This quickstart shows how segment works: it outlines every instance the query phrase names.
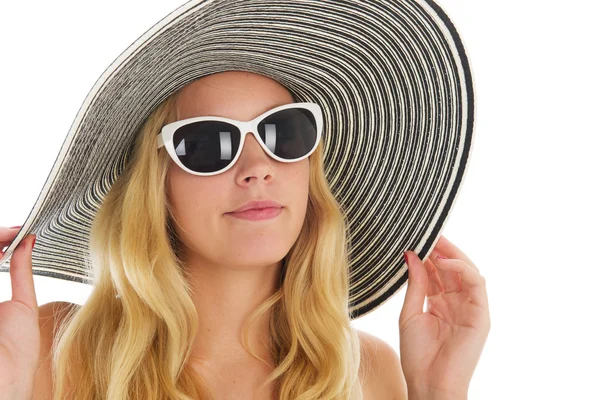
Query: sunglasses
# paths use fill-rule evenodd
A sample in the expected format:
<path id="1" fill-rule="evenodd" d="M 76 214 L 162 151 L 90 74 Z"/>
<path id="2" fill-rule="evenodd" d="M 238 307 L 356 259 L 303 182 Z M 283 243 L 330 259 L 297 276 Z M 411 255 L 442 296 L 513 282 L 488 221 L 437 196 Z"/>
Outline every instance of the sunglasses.
<path id="1" fill-rule="evenodd" d="M 307 158 L 316 148 L 321 138 L 323 122 L 321 107 L 315 103 L 306 102 L 288 104 L 276 107 L 249 121 L 243 121 L 213 116 L 194 117 L 170 123 L 164 126 L 158 136 L 158 148 L 165 147 L 174 162 L 190 174 L 201 176 L 210 176 L 225 172 L 232 167 L 240 156 L 246 134 L 252 133 L 265 152 L 279 162 L 295 162 Z"/>

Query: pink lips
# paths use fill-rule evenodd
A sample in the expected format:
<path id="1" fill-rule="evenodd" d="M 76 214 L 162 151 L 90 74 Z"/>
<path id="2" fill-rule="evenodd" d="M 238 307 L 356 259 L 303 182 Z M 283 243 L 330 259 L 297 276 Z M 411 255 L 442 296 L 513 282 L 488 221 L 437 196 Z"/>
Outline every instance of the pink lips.
<path id="1" fill-rule="evenodd" d="M 236 218 L 250 220 L 254 221 L 261 220 L 271 219 L 275 217 L 281 213 L 283 209 L 282 207 L 266 207 L 268 208 L 256 209 L 252 209 L 240 212 L 232 212 L 227 214 L 232 216 Z"/>

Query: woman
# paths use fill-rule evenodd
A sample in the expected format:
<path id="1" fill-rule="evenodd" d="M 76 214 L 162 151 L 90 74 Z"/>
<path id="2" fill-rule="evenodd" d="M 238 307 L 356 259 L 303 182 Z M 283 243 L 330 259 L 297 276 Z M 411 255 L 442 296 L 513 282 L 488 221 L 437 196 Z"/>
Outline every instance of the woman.
<path id="1" fill-rule="evenodd" d="M 136 141 L 134 161 L 110 191 L 96 218 L 91 235 L 98 259 L 98 286 L 56 339 L 56 398 L 66 398 L 67 378 L 74 398 L 81 399 L 105 393 L 112 399 L 126 393 L 147 398 L 207 398 L 210 389 L 214 398 L 229 398 L 237 393 L 252 393 L 255 398 L 296 398 L 312 385 L 325 398 L 380 398 L 363 392 L 357 332 L 351 328 L 346 307 L 347 273 L 344 253 L 339 255 L 344 223 L 323 176 L 321 146 L 309 157 L 294 163 L 277 162 L 267 154 L 252 135 L 247 135 L 238 161 L 225 173 L 204 177 L 193 176 L 177 166 L 166 151 L 155 151 L 158 130 L 170 122 L 205 115 L 219 116 L 246 121 L 280 105 L 293 103 L 293 96 L 278 82 L 257 74 L 236 71 L 210 75 L 190 83 L 161 104 L 148 119 Z M 433 254 L 451 256 L 455 261 L 426 261 L 427 269 L 413 253 L 407 256 L 414 278 L 410 280 L 400 321 L 402 366 L 409 377 L 422 380 L 408 382 L 414 397 L 437 398 L 465 394 L 489 327 L 486 310 L 470 303 L 466 297 L 485 298 L 484 286 L 473 265 L 459 250 L 442 238 Z M 29 248 L 21 246 L 15 255 L 16 271 L 11 270 L 13 300 L 0 306 L 0 343 L 4 344 L 1 365 L 8 365 L 21 354 L 10 350 L 35 348 L 33 310 L 37 308 L 31 273 L 25 266 Z M 267 219 L 231 213 L 249 200 L 274 200 L 283 207 Z M 327 292 L 311 292 L 311 279 L 301 274 L 335 280 L 322 289 Z M 461 291 L 457 271 L 473 286 L 472 292 Z M 307 265 L 302 260 L 331 257 L 332 263 Z M 424 295 L 429 287 L 429 313 L 422 313 Z M 30 340 L 10 327 L 29 327 Z M 295 266 L 292 275 L 285 275 L 283 260 Z M 327 317 L 307 314 L 312 306 L 326 313 Z M 285 296 L 291 302 L 283 308 L 279 301 Z M 317 236 L 324 246 L 314 248 Z M 243 334 L 250 323 L 246 344 Z M 385 387 L 380 381 L 372 391 Z M 163 226 L 173 228 L 172 237 Z M 293 284 L 282 285 L 284 277 Z M 177 383 L 170 374 L 179 375 Z M 282 314 L 296 313 L 285 319 Z"/>
<path id="2" fill-rule="evenodd" d="M 0 304 L 0 382 L 15 396 L 48 395 L 52 388 L 38 383 L 37 366 L 46 353 L 37 351 L 50 337 L 54 398 L 166 399 L 230 398 L 235 395 L 258 399 L 372 399 L 393 398 L 434 399 L 466 398 L 468 385 L 489 328 L 484 282 L 471 261 L 442 236 L 425 264 L 412 252 L 406 252 L 411 277 L 400 318 L 401 360 L 381 341 L 352 329 L 348 312 L 349 270 L 344 216 L 325 178 L 323 143 L 319 142 L 310 155 L 293 162 L 280 162 L 267 152 L 272 144 L 248 133 L 239 156 L 227 171 L 204 177 L 188 173 L 175 159 L 194 149 L 178 141 L 169 152 L 161 143 L 160 129 L 174 122 L 201 116 L 220 116 L 245 122 L 298 100 L 281 82 L 256 73 L 224 70 L 190 82 L 156 106 L 136 134 L 131 160 L 109 190 L 93 220 L 90 236 L 94 289 L 82 308 L 70 306 L 48 314 L 57 325 L 51 337 L 38 328 L 38 311 L 31 271 L 31 240 L 23 240 L 11 259 L 12 301 Z M 235 12 L 264 27 L 284 26 L 283 8 L 275 10 L 265 2 L 262 10 L 241 8 Z M 125 83 L 131 89 L 114 98 L 109 111 L 114 115 L 127 109 L 118 104 L 142 84 L 158 93 L 161 89 L 148 81 L 152 71 L 139 72 L 139 63 Z M 304 30 L 290 29 L 283 35 L 269 36 L 262 50 L 280 51 L 276 38 L 292 39 L 296 31 L 298 51 L 316 57 L 317 47 L 298 34 Z M 307 61 L 280 71 L 291 74 L 304 68 L 297 76 L 329 77 L 334 69 L 315 70 Z M 274 200 L 280 209 L 234 213 L 249 201 Z M 335 48 L 335 59 L 346 58 L 340 65 L 356 67 L 357 60 L 350 46 Z M 318 7 L 337 7 L 343 2 L 314 2 L 310 15 L 319 19 Z M 182 47 L 192 42 L 191 25 L 181 26 L 187 40 L 173 40 Z M 212 36 L 198 26 L 203 41 L 220 33 L 208 22 Z M 364 18 L 371 18 L 370 4 L 356 2 L 350 7 L 365 7 Z M 159 56 L 148 63 L 159 77 Z M 222 2 L 231 17 L 237 2 Z M 348 12 L 340 32 L 358 15 Z M 2 246 L 10 243 L 15 234 L 3 233 Z M 275 24 L 263 24 L 267 12 L 272 12 Z M 240 33 L 236 22 L 223 37 Z M 333 79 L 327 88 L 331 94 L 340 88 Z M 233 39 L 225 54 L 229 55 L 240 41 Z M 284 10 L 292 13 L 305 2 L 299 2 Z M 429 298 L 429 312 L 422 313 L 426 294 Z M 242 52 L 236 61 L 247 62 L 248 54 Z M 264 60 L 264 68 L 283 57 Z M 389 108 L 379 117 L 398 115 Z M 290 25 L 299 20 L 295 13 L 287 20 Z M 373 73 L 389 63 L 373 64 Z M 355 78 L 349 68 L 341 78 Z M 178 60 L 187 60 L 177 46 Z M 323 87 L 314 79 L 314 91 Z M 163 51 L 173 49 L 160 41 Z M 217 15 L 219 2 L 211 2 Z M 161 81 L 162 89 L 173 85 Z M 147 99 L 132 99 L 137 105 Z M 324 44 L 331 38 L 321 35 Z M 267 217 L 256 220 L 241 217 Z"/>

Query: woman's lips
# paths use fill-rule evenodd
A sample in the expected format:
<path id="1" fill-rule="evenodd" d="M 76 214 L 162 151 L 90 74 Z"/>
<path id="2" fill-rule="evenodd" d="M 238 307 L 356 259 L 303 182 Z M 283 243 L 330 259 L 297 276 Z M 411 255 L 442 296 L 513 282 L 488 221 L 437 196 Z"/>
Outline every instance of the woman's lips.
<path id="1" fill-rule="evenodd" d="M 252 209 L 241 212 L 232 212 L 227 214 L 232 216 L 236 218 L 250 220 L 254 221 L 261 220 L 271 219 L 279 215 L 282 211 L 284 207 L 268 207 L 270 208 L 256 209 Z"/>

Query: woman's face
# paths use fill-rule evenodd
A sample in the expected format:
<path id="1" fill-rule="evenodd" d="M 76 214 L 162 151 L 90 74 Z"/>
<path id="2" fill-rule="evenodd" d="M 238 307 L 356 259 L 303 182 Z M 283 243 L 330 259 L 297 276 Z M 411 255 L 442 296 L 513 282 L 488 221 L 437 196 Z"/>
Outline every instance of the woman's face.
<path id="1" fill-rule="evenodd" d="M 233 167 L 223 173 L 211 176 L 197 176 L 187 173 L 171 160 L 167 181 L 167 188 L 176 221 L 175 228 L 184 245 L 186 260 L 193 263 L 231 268 L 243 268 L 268 265 L 282 260 L 298 237 L 304 221 L 308 200 L 309 162 L 308 158 L 292 163 L 285 163 L 272 159 L 260 146 L 252 134 L 247 134 L 240 156 Z M 277 106 L 292 103 L 293 98 L 286 88 L 270 78 L 243 71 L 229 71 L 206 76 L 183 87 L 177 103 L 179 120 L 199 116 L 217 116 L 247 121 Z M 265 199 L 277 201 L 283 206 L 282 212 L 274 218 L 256 221 L 238 219 L 226 213 L 238 208 L 248 201 Z"/>

